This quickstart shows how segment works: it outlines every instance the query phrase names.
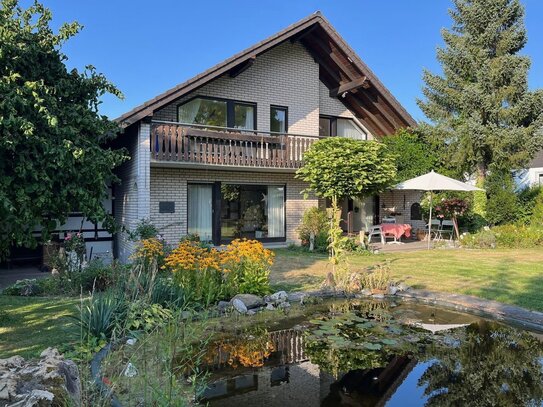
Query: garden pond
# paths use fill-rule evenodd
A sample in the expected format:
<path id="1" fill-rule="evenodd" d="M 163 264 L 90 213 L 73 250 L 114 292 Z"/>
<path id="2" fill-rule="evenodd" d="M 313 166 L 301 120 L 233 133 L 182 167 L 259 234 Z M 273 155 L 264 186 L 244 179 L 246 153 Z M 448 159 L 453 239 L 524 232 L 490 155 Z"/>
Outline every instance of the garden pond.
<path id="1" fill-rule="evenodd" d="M 301 313 L 272 324 L 259 322 L 226 332 L 210 342 L 205 364 L 208 371 L 207 386 L 201 397 L 201 404 L 213 406 L 432 406 L 543 406 L 543 336 L 494 321 L 440 307 L 407 302 L 334 300 L 313 306 L 310 313 Z"/>

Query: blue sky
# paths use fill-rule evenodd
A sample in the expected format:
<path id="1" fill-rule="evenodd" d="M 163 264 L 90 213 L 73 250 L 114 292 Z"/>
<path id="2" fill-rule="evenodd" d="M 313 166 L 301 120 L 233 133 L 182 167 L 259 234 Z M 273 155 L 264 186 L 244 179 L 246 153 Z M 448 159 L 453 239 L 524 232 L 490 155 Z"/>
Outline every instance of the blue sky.
<path id="1" fill-rule="evenodd" d="M 123 101 L 110 96 L 103 99 L 102 112 L 114 118 L 149 99 L 276 32 L 319 9 L 351 46 L 417 120 L 423 120 L 424 116 L 417 106 L 416 100 L 421 94 L 423 68 L 439 71 L 435 56 L 436 47 L 441 44 L 440 29 L 452 25 L 446 10 L 451 6 L 450 0 L 338 0 L 315 1 L 295 0 L 221 0 L 189 1 L 161 0 L 150 1 L 132 0 L 42 0 L 53 12 L 55 25 L 76 20 L 85 26 L 82 32 L 65 45 L 64 51 L 69 58 L 68 66 L 80 68 L 91 63 L 121 89 L 125 96 Z M 531 88 L 543 88 L 543 0 L 521 0 L 526 8 L 526 25 L 528 32 L 528 44 L 522 52 L 532 57 L 529 83 Z"/>

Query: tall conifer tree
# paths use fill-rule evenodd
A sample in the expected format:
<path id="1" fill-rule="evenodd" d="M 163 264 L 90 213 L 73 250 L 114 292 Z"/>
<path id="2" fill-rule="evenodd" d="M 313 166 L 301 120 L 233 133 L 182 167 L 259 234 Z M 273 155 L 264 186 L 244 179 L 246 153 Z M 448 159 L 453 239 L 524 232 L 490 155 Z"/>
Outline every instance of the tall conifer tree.
<path id="1" fill-rule="evenodd" d="M 495 168 L 510 170 L 524 167 L 538 150 L 543 147 L 543 90 L 532 91 L 528 90 L 527 75 L 530 65 L 530 57 L 518 54 L 527 42 L 527 36 L 523 21 L 524 9 L 518 0 L 453 0 L 454 8 L 449 11 L 453 21 L 453 28 L 441 30 L 445 45 L 437 50 L 437 59 L 441 63 L 443 75 L 435 74 L 425 70 L 423 75 L 425 100 L 419 100 L 418 104 L 434 125 L 422 126 L 445 154 L 444 160 L 459 172 L 476 174 L 481 185 L 490 169 Z"/>

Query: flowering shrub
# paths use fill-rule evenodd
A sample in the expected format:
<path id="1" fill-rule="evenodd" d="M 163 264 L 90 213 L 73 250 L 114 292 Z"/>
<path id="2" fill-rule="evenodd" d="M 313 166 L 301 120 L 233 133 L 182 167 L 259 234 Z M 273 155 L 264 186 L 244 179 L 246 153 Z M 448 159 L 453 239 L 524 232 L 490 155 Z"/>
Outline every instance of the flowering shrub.
<path id="1" fill-rule="evenodd" d="M 183 240 L 166 258 L 164 267 L 172 272 L 175 280 L 185 291 L 188 295 L 192 295 L 194 301 L 208 305 L 222 298 L 238 293 L 265 294 L 269 292 L 269 276 L 270 268 L 273 263 L 274 254 L 259 242 L 254 240 L 238 239 L 219 250 L 204 246 L 193 240 Z"/>
<path id="2" fill-rule="evenodd" d="M 238 264 L 245 262 L 255 262 L 267 267 L 273 266 L 274 254 L 270 249 L 265 249 L 261 242 L 255 240 L 237 239 L 228 244 L 221 253 L 221 264 L 225 271 L 234 270 Z"/>
<path id="3" fill-rule="evenodd" d="M 84 253 L 86 248 L 85 245 L 85 241 L 82 233 L 79 232 L 75 233 L 67 233 L 64 239 L 64 246 L 67 252 L 74 252 L 78 254 L 78 256 L 82 256 Z"/>
<path id="4" fill-rule="evenodd" d="M 264 295 L 270 292 L 269 279 L 270 268 L 273 263 L 274 254 L 271 250 L 265 249 L 262 243 L 255 240 L 237 239 L 226 246 L 220 254 L 222 270 L 226 273 L 225 279 L 230 294 L 241 293 L 247 293 Z"/>

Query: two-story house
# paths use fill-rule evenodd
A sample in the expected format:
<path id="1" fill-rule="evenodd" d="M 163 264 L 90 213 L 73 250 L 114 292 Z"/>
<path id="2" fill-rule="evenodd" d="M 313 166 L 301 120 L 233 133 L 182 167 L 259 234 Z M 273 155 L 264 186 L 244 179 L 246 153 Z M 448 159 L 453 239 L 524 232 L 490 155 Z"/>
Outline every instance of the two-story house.
<path id="1" fill-rule="evenodd" d="M 187 234 L 197 234 L 203 239 L 219 244 L 237 237 L 255 238 L 267 242 L 297 242 L 297 228 L 304 212 L 308 207 L 326 204 L 314 196 L 304 199 L 301 192 L 307 186 L 293 175 L 302 164 L 304 152 L 316 141 L 325 137 L 350 137 L 362 140 L 378 139 L 400 128 L 417 125 L 413 119 L 321 14 L 317 12 L 135 108 L 117 119 L 124 130 L 117 141 L 128 148 L 132 159 L 118 170 L 122 184 L 115 189 L 115 217 L 130 230 L 142 219 L 150 219 L 169 242 L 174 243 Z M 345 209 L 355 214 L 351 227 L 358 230 L 372 222 L 380 206 L 373 198 L 362 201 L 345 200 Z M 134 248 L 123 233 L 118 235 L 117 249 L 119 258 L 125 261 Z"/>

